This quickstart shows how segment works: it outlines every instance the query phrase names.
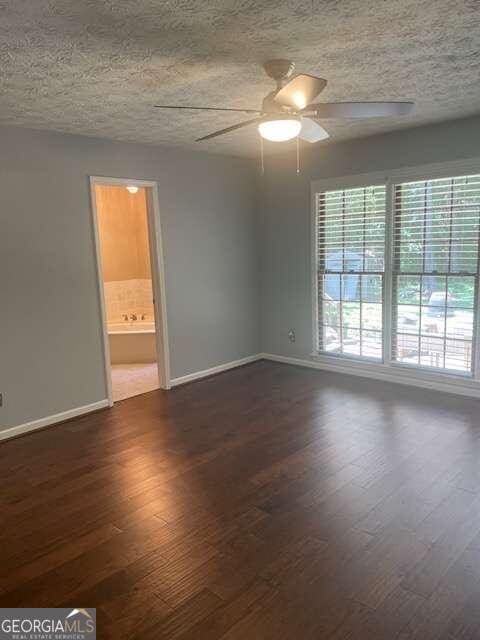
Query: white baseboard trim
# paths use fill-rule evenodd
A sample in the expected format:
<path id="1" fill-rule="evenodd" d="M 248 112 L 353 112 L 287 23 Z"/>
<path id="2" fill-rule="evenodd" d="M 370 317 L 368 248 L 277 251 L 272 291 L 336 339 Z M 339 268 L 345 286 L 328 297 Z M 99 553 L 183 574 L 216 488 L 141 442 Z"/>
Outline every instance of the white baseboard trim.
<path id="1" fill-rule="evenodd" d="M 56 414 L 16 426 L 5 429 L 0 431 L 0 441 L 8 439 L 61 422 L 93 412 L 100 409 L 108 407 L 109 403 L 108 398 L 94 403 L 80 407 L 75 408 Z"/>
<path id="2" fill-rule="evenodd" d="M 179 377 L 170 380 L 170 386 L 173 387 L 197 380 L 207 377 L 235 368 L 260 360 L 263 357 L 260 353 L 247 357 L 215 366 L 205 370 L 199 371 Z"/>
<path id="3" fill-rule="evenodd" d="M 429 389 L 446 393 L 471 397 L 480 398 L 480 385 L 470 380 L 463 381 L 450 379 L 443 381 L 423 378 L 412 373 L 403 371 L 379 370 L 366 369 L 356 363 L 334 363 L 298 358 L 266 353 L 261 353 L 260 358 L 262 359 L 321 370 L 328 371 L 374 379 L 389 382 Z"/>
<path id="4" fill-rule="evenodd" d="M 105 399 L 94 403 L 49 416 L 43 418 L 19 425 L 0 430 L 0 442 L 39 429 L 61 422 L 90 413 L 97 410 L 110 406 L 109 400 Z M 247 357 L 226 363 L 204 370 L 173 379 L 170 382 L 169 388 L 203 378 L 254 362 L 263 358 L 260 354 L 256 354 Z"/>

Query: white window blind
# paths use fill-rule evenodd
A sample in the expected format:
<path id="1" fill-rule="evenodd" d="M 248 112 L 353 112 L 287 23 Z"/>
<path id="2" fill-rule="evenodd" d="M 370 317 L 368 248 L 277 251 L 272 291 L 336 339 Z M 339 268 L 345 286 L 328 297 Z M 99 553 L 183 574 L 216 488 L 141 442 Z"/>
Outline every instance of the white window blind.
<path id="1" fill-rule="evenodd" d="M 383 304 L 385 248 L 385 213 L 386 185 L 380 185 L 316 193 L 316 241 L 317 265 L 318 352 L 381 360 L 383 356 Z"/>
<path id="2" fill-rule="evenodd" d="M 473 349 L 477 312 L 476 307 L 478 279 L 480 196 L 480 174 L 460 177 L 396 184 L 394 191 L 394 227 L 392 284 L 393 298 L 392 321 L 392 356 L 395 361 L 418 366 L 469 374 L 473 371 Z"/>

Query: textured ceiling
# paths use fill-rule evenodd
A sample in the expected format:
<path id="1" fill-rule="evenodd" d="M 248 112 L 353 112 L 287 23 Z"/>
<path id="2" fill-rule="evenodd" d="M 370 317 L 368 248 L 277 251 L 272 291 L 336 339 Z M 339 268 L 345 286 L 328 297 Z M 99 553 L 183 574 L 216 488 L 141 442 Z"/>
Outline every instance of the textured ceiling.
<path id="1" fill-rule="evenodd" d="M 279 0 L 265 1 L 243 0 L 0 0 L 0 123 L 55 130 L 122 140 L 164 144 L 238 155 L 254 155 L 259 149 L 255 127 L 206 142 L 194 143 L 196 137 L 249 118 L 240 114 L 159 111 L 153 108 L 154 103 L 169 103 L 258 108 L 264 95 L 274 87 L 259 65 L 271 57 L 289 57 L 297 63 L 297 71 L 321 75 L 329 81 L 322 100 L 365 100 L 413 99 L 416 103 L 415 113 L 405 118 L 362 121 L 329 121 L 324 123 L 334 139 L 357 137 L 392 129 L 480 113 L 480 0 Z"/>

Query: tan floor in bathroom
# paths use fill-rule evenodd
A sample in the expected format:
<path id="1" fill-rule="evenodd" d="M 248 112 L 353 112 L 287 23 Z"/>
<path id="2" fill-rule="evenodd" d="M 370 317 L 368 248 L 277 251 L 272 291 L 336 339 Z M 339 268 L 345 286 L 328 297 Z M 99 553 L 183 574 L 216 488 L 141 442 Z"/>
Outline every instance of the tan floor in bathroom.
<path id="1" fill-rule="evenodd" d="M 113 398 L 114 402 L 154 390 L 159 388 L 158 369 L 156 363 L 149 363 L 145 364 L 116 364 L 111 366 L 112 384 Z"/>

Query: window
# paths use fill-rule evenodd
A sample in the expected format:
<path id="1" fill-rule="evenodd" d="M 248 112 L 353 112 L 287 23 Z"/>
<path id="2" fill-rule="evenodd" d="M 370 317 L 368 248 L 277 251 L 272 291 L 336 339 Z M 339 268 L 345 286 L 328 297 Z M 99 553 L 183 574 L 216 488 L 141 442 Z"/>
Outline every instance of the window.
<path id="1" fill-rule="evenodd" d="M 479 270 L 480 208 L 480 175 L 406 181 L 397 172 L 398 179 L 381 177 L 383 184 L 331 190 L 319 190 L 315 193 L 316 317 L 316 351 L 322 354 L 376 362 L 397 370 L 399 366 L 472 376 L 474 372 Z"/>
<path id="2" fill-rule="evenodd" d="M 382 359 L 383 330 L 383 284 L 385 245 L 385 185 L 317 193 L 316 223 L 318 234 L 317 254 L 318 282 L 319 349 L 325 352 L 378 360 Z"/>
<path id="3" fill-rule="evenodd" d="M 472 349 L 475 321 L 474 303 L 478 278 L 478 254 L 480 195 L 480 176 L 463 177 L 396 184 L 394 194 L 393 289 L 392 344 L 394 360 L 419 366 L 468 373 L 472 372 Z"/>

